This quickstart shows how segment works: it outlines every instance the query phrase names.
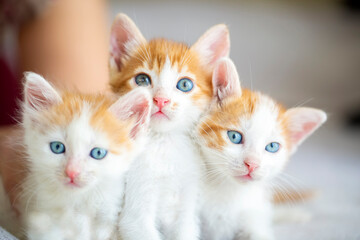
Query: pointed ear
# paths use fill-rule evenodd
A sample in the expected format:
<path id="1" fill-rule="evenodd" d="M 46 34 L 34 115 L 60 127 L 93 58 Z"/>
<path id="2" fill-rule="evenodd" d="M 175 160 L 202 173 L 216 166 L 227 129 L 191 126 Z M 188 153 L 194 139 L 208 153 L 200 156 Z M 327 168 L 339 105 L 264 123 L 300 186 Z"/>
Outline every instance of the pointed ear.
<path id="1" fill-rule="evenodd" d="M 25 106 L 36 111 L 47 108 L 54 104 L 59 103 L 62 101 L 60 96 L 54 88 L 41 76 L 35 73 L 31 72 L 24 72 L 25 83 L 24 90 Z"/>
<path id="2" fill-rule="evenodd" d="M 135 24 L 127 15 L 120 13 L 116 17 L 113 23 L 111 31 L 110 43 L 110 47 L 111 61 L 110 59 L 111 68 L 117 68 L 117 71 L 120 71 L 123 64 L 124 59 L 126 59 L 136 47 L 142 43 L 146 43 L 145 39 Z"/>
<path id="3" fill-rule="evenodd" d="M 131 137 L 135 139 L 138 133 L 144 131 L 148 126 L 150 120 L 151 106 L 152 100 L 150 95 L 147 90 L 141 88 L 137 88 L 123 96 L 118 99 L 115 103 L 110 106 L 109 111 L 113 113 L 118 119 L 123 120 L 127 120 L 132 117 L 135 121 L 133 127 L 131 131 Z"/>
<path id="4" fill-rule="evenodd" d="M 327 117 L 326 113 L 324 111 L 312 108 L 300 107 L 298 108 L 294 108 L 287 110 L 285 114 L 285 118 L 287 122 L 287 127 L 289 132 L 290 142 L 292 149 L 291 151 L 294 152 L 299 145 L 319 127 L 326 121 Z"/>
<path id="5" fill-rule="evenodd" d="M 239 78 L 236 68 L 233 62 L 228 58 L 223 58 L 217 62 L 213 72 L 212 78 L 213 90 L 213 94 L 216 99 L 220 102 L 225 98 L 234 95 L 241 96 L 241 90 Z"/>
<path id="6" fill-rule="evenodd" d="M 230 46 L 229 32 L 227 26 L 223 24 L 219 24 L 214 26 L 205 32 L 191 48 L 196 51 L 202 56 L 202 60 L 206 62 L 207 65 L 214 67 L 215 64 L 220 58 L 229 56 Z"/>

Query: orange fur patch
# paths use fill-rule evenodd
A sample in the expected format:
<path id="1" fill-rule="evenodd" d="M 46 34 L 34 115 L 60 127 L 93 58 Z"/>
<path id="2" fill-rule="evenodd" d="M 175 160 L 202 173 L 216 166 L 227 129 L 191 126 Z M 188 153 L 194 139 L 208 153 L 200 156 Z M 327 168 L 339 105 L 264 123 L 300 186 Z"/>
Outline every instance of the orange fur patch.
<path id="1" fill-rule="evenodd" d="M 205 120 L 201 122 L 198 128 L 198 132 L 202 138 L 206 140 L 208 147 L 220 150 L 226 145 L 226 141 L 223 138 L 221 133 L 228 130 L 230 126 L 239 126 L 239 118 L 250 119 L 256 108 L 257 104 L 260 104 L 261 99 L 266 96 L 260 93 L 251 91 L 247 89 L 243 89 L 241 97 L 235 96 L 230 97 L 222 102 L 221 105 L 215 106 Z M 289 148 L 288 142 L 289 136 L 287 128 L 287 121 L 284 117 L 285 109 L 282 105 L 275 103 L 276 106 L 279 111 L 277 118 L 282 130 L 282 135 L 287 139 L 285 147 Z"/>
<path id="2" fill-rule="evenodd" d="M 194 104 L 202 104 L 198 101 L 206 97 L 209 102 L 212 95 L 211 78 L 212 72 L 204 66 L 203 66 L 197 53 L 192 50 L 185 44 L 171 41 L 164 39 L 154 39 L 147 43 L 140 45 L 131 55 L 128 59 L 124 59 L 124 63 L 120 72 L 112 74 L 110 83 L 113 91 L 121 95 L 125 94 L 131 90 L 132 90 L 130 83 L 138 73 L 138 68 L 146 68 L 155 72 L 159 75 L 168 57 L 173 67 L 177 68 L 179 72 L 185 70 L 195 76 L 195 83 L 198 87 L 200 91 L 192 95 L 192 99 L 194 100 Z"/>
<path id="3" fill-rule="evenodd" d="M 272 202 L 276 204 L 292 203 L 301 202 L 315 198 L 319 193 L 317 191 L 311 190 L 300 190 L 292 189 L 284 191 L 283 189 L 275 189 L 275 191 L 272 196 Z"/>
<path id="4" fill-rule="evenodd" d="M 64 93 L 62 96 L 62 103 L 53 106 L 42 114 L 48 124 L 47 128 L 51 128 L 51 126 L 62 126 L 64 127 L 71 123 L 72 119 L 79 117 L 85 106 L 89 108 L 90 117 L 89 121 L 91 126 L 96 130 L 100 131 L 106 134 L 111 144 L 109 151 L 116 153 L 118 153 L 119 147 L 124 146 L 131 147 L 130 134 L 132 124 L 131 120 L 125 121 L 121 121 L 108 111 L 108 109 L 115 101 L 108 96 L 102 95 L 88 95 L 76 93 Z"/>

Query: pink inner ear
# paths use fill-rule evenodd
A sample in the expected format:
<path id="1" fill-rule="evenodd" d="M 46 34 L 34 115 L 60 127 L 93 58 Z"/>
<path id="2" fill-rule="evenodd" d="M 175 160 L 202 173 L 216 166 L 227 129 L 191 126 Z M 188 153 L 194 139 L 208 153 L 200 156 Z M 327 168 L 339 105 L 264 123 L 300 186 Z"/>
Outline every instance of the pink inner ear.
<path id="1" fill-rule="evenodd" d="M 294 142 L 297 143 L 299 142 L 309 134 L 317 125 L 317 123 L 313 122 L 306 122 L 302 127 L 302 131 L 294 133 L 292 137 Z"/>
<path id="2" fill-rule="evenodd" d="M 135 45 L 139 44 L 145 40 L 140 32 L 132 21 L 127 16 L 123 14 L 119 14 L 116 18 L 111 30 L 111 37 L 110 41 L 111 49 L 111 53 L 118 68 L 120 70 L 122 66 L 122 62 L 123 58 L 127 56 L 132 49 Z"/>
<path id="3" fill-rule="evenodd" d="M 209 66 L 213 68 L 216 63 L 219 59 L 224 57 L 228 57 L 229 53 L 230 46 L 228 28 L 224 25 L 220 24 L 215 26 L 211 28 L 201 36 L 199 40 L 193 46 L 204 58 L 204 59 Z"/>
<path id="4" fill-rule="evenodd" d="M 110 41 L 111 47 L 111 54 L 115 61 L 119 70 L 120 70 L 122 65 L 121 60 L 126 54 L 126 48 L 125 46 L 127 42 L 131 40 L 131 38 L 135 37 L 126 29 L 121 25 L 119 24 L 113 27 Z"/>
<path id="5" fill-rule="evenodd" d="M 111 45 L 111 55 L 113 58 L 119 70 L 120 70 L 121 64 L 121 53 L 123 49 L 121 49 L 118 43 L 117 39 L 115 35 L 111 35 L 110 43 Z"/>
<path id="6" fill-rule="evenodd" d="M 42 92 L 38 89 L 37 89 L 35 85 L 29 84 L 27 91 L 26 97 L 26 101 L 27 101 L 31 108 L 36 109 L 40 106 L 45 107 L 51 104 L 45 97 Z"/>
<path id="7" fill-rule="evenodd" d="M 133 107 L 131 110 L 135 113 L 131 116 L 136 115 L 136 122 L 134 126 L 131 131 L 130 136 L 131 138 L 135 138 L 137 134 L 142 126 L 146 125 L 147 121 L 147 117 L 146 117 L 148 114 L 150 109 L 148 104 L 147 102 L 143 102 L 133 106 Z"/>
<path id="8" fill-rule="evenodd" d="M 225 64 L 221 63 L 216 70 L 214 78 L 215 81 L 216 79 L 216 83 L 215 87 L 220 88 L 225 88 L 228 84 L 229 79 L 228 78 L 227 69 Z"/>
<path id="9" fill-rule="evenodd" d="M 211 65 L 215 64 L 219 59 L 223 57 L 227 57 L 229 53 L 229 45 L 227 41 L 227 37 L 226 33 L 222 33 L 224 34 L 218 39 L 211 44 L 210 49 L 213 53 L 212 59 L 210 62 Z"/>
<path id="10" fill-rule="evenodd" d="M 216 63 L 215 69 L 213 73 L 213 93 L 220 101 L 227 97 L 231 96 L 232 95 L 241 95 L 241 89 L 240 84 L 235 66 L 234 65 L 230 59 L 224 58 L 223 58 Z"/>
<path id="11" fill-rule="evenodd" d="M 307 122 L 309 123 L 305 123 L 303 127 L 304 131 L 307 133 L 308 133 L 314 129 L 317 125 L 317 123 L 313 122 Z"/>

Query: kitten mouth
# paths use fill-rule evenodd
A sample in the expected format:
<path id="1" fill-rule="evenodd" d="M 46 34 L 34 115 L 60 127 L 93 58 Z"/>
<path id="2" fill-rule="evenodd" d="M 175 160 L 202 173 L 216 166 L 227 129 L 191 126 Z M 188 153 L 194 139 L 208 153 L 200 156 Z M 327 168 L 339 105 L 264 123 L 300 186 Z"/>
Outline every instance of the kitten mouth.
<path id="1" fill-rule="evenodd" d="M 74 188 L 81 188 L 82 186 L 80 183 L 73 181 L 70 180 L 65 183 L 65 184 L 67 187 Z"/>
<path id="2" fill-rule="evenodd" d="M 165 118 L 169 120 L 171 119 L 164 113 L 160 110 L 159 111 L 154 113 L 154 114 L 151 115 L 151 117 L 154 117 L 160 119 Z"/>
<path id="3" fill-rule="evenodd" d="M 67 187 L 72 188 L 80 188 L 81 186 L 73 182 L 70 182 L 66 184 Z"/>
<path id="4" fill-rule="evenodd" d="M 249 172 L 248 174 L 244 175 L 238 175 L 234 177 L 237 179 L 242 180 L 245 181 L 243 180 L 248 181 L 253 180 L 253 178 Z"/>

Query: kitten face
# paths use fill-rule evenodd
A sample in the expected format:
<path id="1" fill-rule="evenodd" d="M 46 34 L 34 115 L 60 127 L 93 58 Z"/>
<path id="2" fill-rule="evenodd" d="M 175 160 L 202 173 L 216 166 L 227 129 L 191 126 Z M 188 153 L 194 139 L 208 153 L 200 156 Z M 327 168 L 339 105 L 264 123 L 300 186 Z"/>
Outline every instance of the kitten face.
<path id="1" fill-rule="evenodd" d="M 230 59 L 224 58 L 215 67 L 213 78 L 214 94 L 212 107 L 207 115 L 203 117 L 197 127 L 195 134 L 200 144 L 206 163 L 210 169 L 210 173 L 218 178 L 227 178 L 240 182 L 245 182 L 270 179 L 279 173 L 292 153 L 296 150 L 297 146 L 321 125 L 326 119 L 326 114 L 320 110 L 309 108 L 295 108 L 287 110 L 270 98 L 260 93 L 247 90 L 241 90 L 236 68 Z"/>
<path id="2" fill-rule="evenodd" d="M 135 56 L 124 64 L 124 69 L 115 80 L 113 77 L 112 85 L 115 92 L 125 92 L 136 88 L 143 87 L 150 93 L 153 98 L 153 103 L 151 115 L 151 124 L 152 128 L 158 131 L 166 131 L 176 127 L 185 128 L 195 121 L 206 105 L 210 101 L 211 89 L 210 75 L 201 68 L 195 67 L 200 65 L 198 58 L 190 49 L 183 45 L 166 41 L 155 40 L 137 50 Z M 187 81 L 192 87 L 179 89 L 180 81 Z M 140 85 L 135 81 L 141 77 L 147 79 L 148 83 Z M 172 49 L 172 51 L 167 51 L 167 49 Z M 149 55 L 149 58 L 144 57 Z"/>
<path id="3" fill-rule="evenodd" d="M 156 131 L 166 131 L 174 129 L 188 129 L 198 118 L 210 101 L 211 97 L 211 78 L 213 63 L 217 58 L 228 55 L 228 33 L 226 27 L 222 25 L 216 27 L 202 38 L 195 45 L 190 48 L 184 44 L 174 42 L 162 39 L 157 39 L 147 42 L 135 25 L 127 16 L 120 14 L 114 22 L 112 32 L 112 49 L 111 53 L 112 57 L 112 68 L 111 85 L 114 92 L 122 94 L 139 87 L 144 87 L 151 95 L 153 99 L 153 103 L 151 115 L 151 128 Z"/>
<path id="4" fill-rule="evenodd" d="M 263 95 L 256 93 L 251 93 L 245 90 L 241 97 L 237 97 L 230 98 L 223 102 L 221 106 L 217 106 L 202 123 L 197 130 L 200 136 L 202 148 L 206 156 L 208 163 L 216 168 L 222 176 L 229 177 L 242 182 L 252 180 L 260 180 L 270 178 L 279 173 L 287 161 L 289 153 L 289 148 L 286 138 L 286 131 L 284 127 L 285 120 L 283 116 L 284 111 L 282 107 L 278 105 L 269 98 Z M 272 143 L 280 144 L 278 149 L 266 147 Z"/>
<path id="5" fill-rule="evenodd" d="M 115 102 L 107 97 L 100 95 L 86 95 L 66 93 L 59 95 L 41 76 L 31 73 L 26 75 L 24 112 L 23 117 L 23 124 L 25 132 L 25 144 L 29 158 L 30 170 L 33 176 L 41 180 L 55 189 L 62 189 L 72 191 L 80 191 L 92 189 L 108 179 L 115 177 L 126 171 L 134 156 L 139 150 L 136 145 L 134 130 L 139 131 L 139 126 L 134 127 L 134 122 L 142 124 L 148 121 L 149 116 L 150 110 L 150 99 L 143 97 L 144 91 L 132 92 Z M 139 104 L 129 106 L 128 101 L 134 101 L 136 98 Z M 131 115 L 135 112 L 139 113 L 135 120 Z M 144 104 L 143 110 L 140 111 L 142 104 Z"/>
<path id="6" fill-rule="evenodd" d="M 34 126 L 30 131 L 29 136 L 31 143 L 28 144 L 28 150 L 32 159 L 31 166 L 39 174 L 44 175 L 60 187 L 65 188 L 70 188 L 77 187 L 81 188 L 90 187 L 96 185 L 108 175 L 113 175 L 118 174 L 125 170 L 130 162 L 124 147 L 134 148 L 133 143 L 127 138 L 119 139 L 117 144 L 113 144 L 109 138 L 108 133 L 102 131 L 99 125 L 108 124 L 100 119 L 95 123 L 94 115 L 98 113 L 90 111 L 93 106 L 88 105 L 84 102 L 79 102 L 81 111 L 76 111 L 71 104 L 62 104 L 55 107 L 58 109 L 49 109 L 49 112 L 43 113 L 40 120 L 43 124 Z M 100 148 L 107 151 L 106 156 L 100 160 L 91 157 L 91 151 L 95 148 Z M 129 126 L 117 124 L 118 130 L 113 130 L 118 132 L 120 136 L 129 136 Z M 65 149 L 64 152 L 56 153 L 51 150 L 51 142 L 56 142 L 63 144 Z M 67 119 L 58 119 L 61 109 L 65 108 L 74 114 Z M 75 104 L 75 99 L 68 99 Z M 63 120 L 63 122 L 58 121 Z"/>

